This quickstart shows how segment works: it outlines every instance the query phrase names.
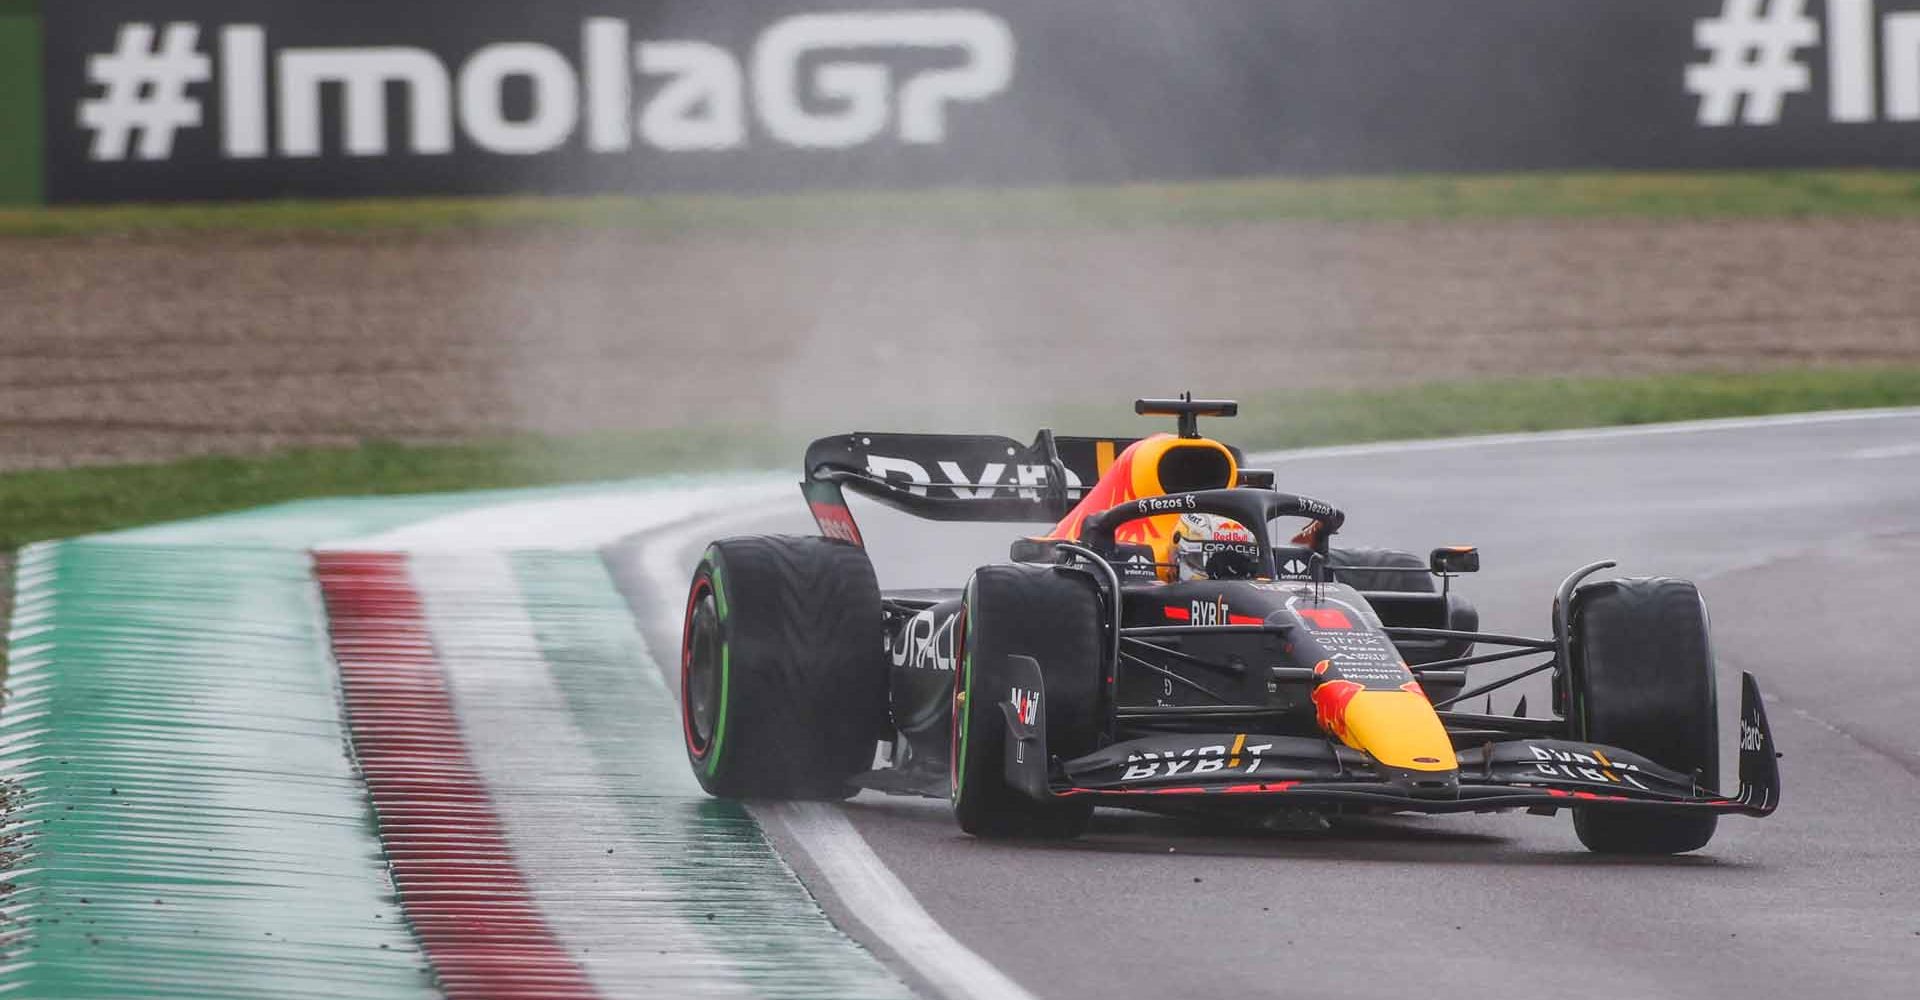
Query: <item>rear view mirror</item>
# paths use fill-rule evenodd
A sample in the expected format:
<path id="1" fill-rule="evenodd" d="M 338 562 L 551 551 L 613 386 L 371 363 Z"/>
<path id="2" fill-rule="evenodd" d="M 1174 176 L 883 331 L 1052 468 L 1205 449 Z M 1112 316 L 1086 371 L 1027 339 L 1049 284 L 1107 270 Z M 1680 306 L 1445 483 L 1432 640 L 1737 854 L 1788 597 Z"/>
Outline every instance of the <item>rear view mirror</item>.
<path id="1" fill-rule="evenodd" d="M 1444 576 L 1477 572 L 1480 568 L 1480 561 L 1477 548 L 1470 546 L 1445 546 L 1432 549 L 1429 564 L 1432 574 Z"/>

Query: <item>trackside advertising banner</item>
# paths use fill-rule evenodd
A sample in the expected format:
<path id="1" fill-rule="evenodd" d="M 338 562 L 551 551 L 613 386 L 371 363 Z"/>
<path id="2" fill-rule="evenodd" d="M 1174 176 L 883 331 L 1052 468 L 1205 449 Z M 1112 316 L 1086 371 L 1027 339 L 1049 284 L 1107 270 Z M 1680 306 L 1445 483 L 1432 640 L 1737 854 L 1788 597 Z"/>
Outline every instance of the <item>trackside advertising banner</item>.
<path id="1" fill-rule="evenodd" d="M 59 202 L 480 192 L 648 192 L 1115 182 L 1283 173 L 1920 164 L 1920 0 L 948 0 L 842 0 L 72 0 L 44 5 L 47 194 Z"/>

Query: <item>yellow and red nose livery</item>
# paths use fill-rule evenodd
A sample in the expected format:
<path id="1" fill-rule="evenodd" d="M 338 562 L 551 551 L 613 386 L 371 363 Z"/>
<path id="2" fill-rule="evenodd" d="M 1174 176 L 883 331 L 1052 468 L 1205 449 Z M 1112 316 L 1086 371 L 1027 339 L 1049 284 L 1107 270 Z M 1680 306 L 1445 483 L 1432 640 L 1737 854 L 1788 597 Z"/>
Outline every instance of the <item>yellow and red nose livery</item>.
<path id="1" fill-rule="evenodd" d="M 1321 728 L 1350 747 L 1364 751 L 1385 766 L 1420 771 L 1450 771 L 1458 768 L 1449 738 L 1429 701 L 1411 679 L 1405 687 L 1381 689 L 1338 677 L 1337 667 L 1329 678 L 1325 660 L 1315 671 L 1325 677 L 1312 696 Z M 1085 519 L 1093 514 L 1141 498 L 1191 490 L 1230 487 L 1238 481 L 1238 465 L 1231 450 L 1215 440 L 1157 434 L 1133 443 L 1109 462 L 1103 453 L 1100 479 L 1046 537 L 1078 539 Z M 1116 542 L 1152 546 L 1156 563 L 1165 568 L 1172 563 L 1171 546 L 1182 514 L 1175 512 L 1139 518 L 1122 525 L 1115 533 Z M 1338 609 L 1296 609 L 1312 627 L 1352 629 L 1353 623 Z M 1167 608 L 1170 616 L 1180 609 Z"/>
<path id="2" fill-rule="evenodd" d="M 1458 764 L 1451 742 L 1432 704 L 1413 681 L 1397 689 L 1370 689 L 1354 681 L 1334 679 L 1321 681 L 1312 694 L 1317 720 L 1322 729 L 1347 746 L 1367 753 L 1382 765 L 1416 771 L 1439 772 L 1457 770 Z M 1327 660 L 1315 666 L 1318 675 L 1326 675 Z"/>

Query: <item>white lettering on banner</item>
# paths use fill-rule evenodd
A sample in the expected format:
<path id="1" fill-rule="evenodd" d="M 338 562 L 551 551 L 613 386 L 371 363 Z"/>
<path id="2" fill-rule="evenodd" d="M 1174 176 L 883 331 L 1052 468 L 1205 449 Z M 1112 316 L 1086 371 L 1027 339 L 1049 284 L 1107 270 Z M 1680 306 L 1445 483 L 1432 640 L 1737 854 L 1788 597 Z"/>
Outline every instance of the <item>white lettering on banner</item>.
<path id="1" fill-rule="evenodd" d="M 444 65 L 431 53 L 418 48 L 390 47 L 359 49 L 283 49 L 278 57 L 280 155 L 291 157 L 316 157 L 322 153 L 321 85 L 327 83 L 343 84 L 345 113 L 345 150 L 351 156 L 379 156 L 387 154 L 387 91 L 389 84 L 404 84 L 409 97 L 410 151 L 420 155 L 441 155 L 453 151 L 450 86 Z"/>
<path id="2" fill-rule="evenodd" d="M 641 73 L 672 76 L 642 113 L 639 123 L 640 133 L 650 145 L 667 150 L 721 150 L 739 147 L 746 142 L 743 85 L 739 65 L 727 50 L 702 42 L 641 43 L 636 54 Z"/>
<path id="3" fill-rule="evenodd" d="M 983 100 L 1007 87 L 1013 73 L 1014 40 L 1004 21 L 982 11 L 948 11 L 809 14 L 786 18 L 764 33 L 755 47 L 753 75 L 759 118 L 774 137 L 795 146 L 842 148 L 870 141 L 884 129 L 891 115 L 892 77 L 888 66 L 867 62 L 828 62 L 813 70 L 813 94 L 840 105 L 834 113 L 809 112 L 802 104 L 806 92 L 796 82 L 803 56 L 823 50 L 859 48 L 958 48 L 969 56 L 963 67 L 917 74 L 900 87 L 900 138 L 907 143 L 936 144 L 945 140 L 945 109 L 949 102 Z"/>
<path id="4" fill-rule="evenodd" d="M 1920 121 L 1920 13 L 1905 13 L 1886 17 L 1883 41 L 1886 54 L 1885 78 L 1887 118 L 1892 121 Z"/>
<path id="5" fill-rule="evenodd" d="M 1833 121 L 1845 123 L 1870 122 L 1875 118 L 1873 70 L 1873 0 L 1827 0 L 1827 38 L 1829 93 L 1829 115 Z"/>
<path id="6" fill-rule="evenodd" d="M 583 27 L 583 48 L 587 82 L 587 105 L 588 109 L 587 148 L 596 153 L 625 152 L 631 148 L 632 130 L 629 125 L 632 105 L 632 74 L 627 71 L 630 31 L 625 21 L 611 18 L 589 18 Z"/>
<path id="7" fill-rule="evenodd" d="M 224 152 L 227 157 L 235 159 L 252 159 L 264 157 L 269 153 L 266 98 L 264 86 L 229 86 L 222 87 L 222 112 Z M 221 45 L 221 81 L 264 81 L 266 71 L 265 32 L 259 25 L 231 25 L 223 29 Z"/>
<path id="8" fill-rule="evenodd" d="M 409 132 L 404 153 L 431 156 L 452 153 L 454 121 L 475 147 L 502 155 L 529 156 L 561 148 L 580 130 L 590 153 L 631 151 L 636 133 L 651 148 L 669 151 L 721 151 L 747 147 L 751 115 L 777 143 L 802 148 L 839 149 L 874 141 L 890 130 L 902 143 L 926 145 L 946 142 L 950 105 L 984 101 L 1008 89 L 1014 73 L 1015 41 L 1005 21 L 984 11 L 954 10 L 801 14 L 773 22 L 752 46 L 752 81 L 735 51 L 696 40 L 633 41 L 628 21 L 605 17 L 586 18 L 580 29 L 580 68 L 547 44 L 510 40 L 485 45 L 453 69 L 424 48 L 401 46 L 284 48 L 269 61 L 266 30 L 259 24 L 229 24 L 218 31 L 222 155 L 228 159 L 317 158 L 329 147 L 322 95 L 333 85 L 341 92 L 340 148 L 355 158 L 389 156 L 389 91 L 404 91 Z M 114 51 L 88 58 L 88 80 L 103 92 L 80 100 L 78 122 L 92 133 L 92 160 L 168 160 L 177 131 L 202 127 L 203 102 L 186 88 L 212 78 L 212 62 L 201 49 L 199 24 L 121 24 Z M 885 59 L 902 52 L 957 53 L 957 65 L 899 73 Z M 532 99 L 525 119 L 507 118 L 501 91 L 515 77 L 531 83 Z M 636 77 L 664 78 L 636 114 Z M 819 52 L 863 52 L 862 60 L 817 61 Z M 278 96 L 270 130 L 267 103 L 270 75 Z"/>
<path id="9" fill-rule="evenodd" d="M 462 67 L 459 80 L 461 126 L 471 141 L 487 151 L 512 155 L 531 155 L 551 151 L 566 141 L 578 120 L 578 83 L 569 63 L 549 46 L 524 43 L 494 44 L 481 49 Z M 507 78 L 525 77 L 533 84 L 532 115 L 525 121 L 517 122 L 507 119 L 502 103 L 502 89 Z"/>
<path id="10" fill-rule="evenodd" d="M 160 35 L 152 24 L 121 24 L 114 52 L 90 56 L 86 63 L 89 82 L 104 89 L 100 97 L 83 100 L 78 107 L 78 123 L 93 132 L 89 158 L 99 161 L 124 161 L 137 133 L 140 141 L 133 151 L 140 160 L 167 160 L 170 156 L 177 131 L 202 125 L 202 103 L 188 95 L 188 85 L 206 81 L 210 74 L 209 59 L 197 49 L 199 25 L 170 22 Z"/>
<path id="11" fill-rule="evenodd" d="M 1723 0 L 1721 14 L 1693 22 L 1695 45 L 1709 54 L 1705 61 L 1685 67 L 1685 89 L 1699 98 L 1697 122 L 1704 127 L 1778 125 L 1787 97 L 1811 90 L 1814 78 L 1800 50 L 1813 48 L 1821 42 L 1823 23 L 1808 13 L 1808 0 Z M 1871 123 L 1883 117 L 1880 102 L 1884 94 L 1884 120 L 1896 122 L 1920 121 L 1920 11 L 1894 12 L 1879 18 L 1879 49 L 1883 56 L 1876 90 L 1876 0 L 1824 0 L 1828 119 L 1839 124 Z"/>
<path id="12" fill-rule="evenodd" d="M 1796 56 L 1797 50 L 1814 45 L 1819 39 L 1819 23 L 1805 13 L 1806 0 L 1727 0 L 1719 16 L 1700 19 L 1693 24 L 1695 45 L 1709 53 L 1708 61 L 1686 67 L 1686 89 L 1700 98 L 1698 123 L 1714 127 L 1733 123 L 1737 105 L 1744 104 L 1740 119 L 1747 125 L 1769 125 L 1777 123 L 1785 96 L 1807 90 L 1810 85 L 1810 69 Z"/>

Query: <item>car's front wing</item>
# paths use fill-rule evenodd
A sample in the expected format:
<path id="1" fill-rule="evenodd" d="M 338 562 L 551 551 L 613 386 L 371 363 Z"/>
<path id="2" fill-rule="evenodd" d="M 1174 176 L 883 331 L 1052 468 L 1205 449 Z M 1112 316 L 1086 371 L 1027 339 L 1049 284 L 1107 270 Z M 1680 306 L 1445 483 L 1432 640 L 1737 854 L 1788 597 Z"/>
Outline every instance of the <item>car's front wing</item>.
<path id="1" fill-rule="evenodd" d="M 1180 807 L 1175 801 L 1274 800 L 1305 807 L 1344 806 L 1439 813 L 1520 808 L 1679 808 L 1766 816 L 1777 808 L 1780 796 L 1777 756 L 1756 681 L 1743 675 L 1738 792 L 1729 797 L 1631 751 L 1588 742 L 1522 736 L 1458 750 L 1455 772 L 1402 771 L 1378 766 L 1368 756 L 1325 739 L 1250 733 L 1162 734 L 1115 744 L 1066 762 L 1051 759 L 1046 750 L 1044 712 L 1002 702 L 1007 723 L 1006 776 L 1011 785 L 1036 798 L 1090 797 L 1103 804 L 1158 809 Z M 1027 691 L 1041 691 L 1036 664 Z"/>

